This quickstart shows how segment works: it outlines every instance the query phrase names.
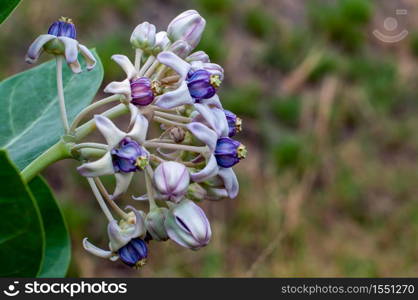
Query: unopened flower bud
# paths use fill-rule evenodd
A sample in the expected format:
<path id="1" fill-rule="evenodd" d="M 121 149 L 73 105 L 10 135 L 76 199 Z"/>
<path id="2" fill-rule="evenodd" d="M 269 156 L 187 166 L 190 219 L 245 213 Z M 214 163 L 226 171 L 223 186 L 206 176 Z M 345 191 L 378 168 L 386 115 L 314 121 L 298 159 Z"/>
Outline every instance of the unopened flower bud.
<path id="1" fill-rule="evenodd" d="M 187 198 L 192 200 L 195 201 L 201 201 L 206 197 L 207 193 L 207 191 L 198 183 L 193 183 L 189 185 L 187 192 Z"/>
<path id="2" fill-rule="evenodd" d="M 172 20 L 167 29 L 168 36 L 172 41 L 183 40 L 185 41 L 194 49 L 200 41 L 203 32 L 206 24 L 206 21 L 201 17 L 197 11 L 193 10 L 189 10 L 182 13 Z"/>
<path id="3" fill-rule="evenodd" d="M 170 41 L 168 37 L 167 38 L 167 34 L 165 31 L 161 31 L 157 33 L 155 37 L 155 45 L 153 51 L 153 53 L 155 56 L 162 51 L 163 51 L 170 45 Z"/>
<path id="4" fill-rule="evenodd" d="M 186 199 L 169 209 L 165 223 L 165 227 L 171 240 L 182 246 L 195 250 L 205 246 L 209 243 L 211 236 L 211 230 L 209 222 L 205 214 L 201 208 L 192 201 Z"/>
<path id="5" fill-rule="evenodd" d="M 183 129 L 179 127 L 175 126 L 176 127 L 171 128 L 169 132 L 170 137 L 174 140 L 175 143 L 180 143 L 184 141 L 185 137 L 185 133 L 184 129 Z"/>
<path id="6" fill-rule="evenodd" d="M 151 50 L 155 45 L 156 41 L 156 28 L 154 25 L 147 22 L 142 22 L 144 23 L 139 24 L 134 30 L 131 36 L 130 41 L 133 46 L 133 47 L 147 51 Z"/>
<path id="7" fill-rule="evenodd" d="M 187 57 L 190 53 L 192 49 L 189 44 L 185 41 L 181 40 L 178 40 L 176 41 L 168 47 L 167 51 L 171 51 L 172 52 L 181 58 L 183 58 Z"/>
<path id="8" fill-rule="evenodd" d="M 226 137 L 218 139 L 214 154 L 216 158 L 218 165 L 225 168 L 229 168 L 233 166 L 238 163 L 241 159 L 245 158 L 247 154 L 247 151 L 244 145 L 237 141 Z"/>
<path id="9" fill-rule="evenodd" d="M 152 237 L 154 240 L 159 241 L 164 241 L 168 239 L 168 236 L 166 230 L 164 226 L 164 222 L 166 218 L 168 211 L 168 209 L 163 207 L 164 208 L 156 208 L 151 210 L 148 214 L 145 219 L 145 225 L 148 232 Z"/>
<path id="10" fill-rule="evenodd" d="M 190 182 L 190 177 L 188 169 L 182 164 L 174 161 L 170 161 L 161 163 L 156 169 L 154 173 L 154 184 L 158 191 L 165 200 L 176 202 L 180 201 L 184 196 L 187 191 L 187 188 Z"/>
<path id="11" fill-rule="evenodd" d="M 209 56 L 203 51 L 197 51 L 188 56 L 185 60 L 190 63 L 198 61 L 204 63 L 209 63 L 210 61 Z"/>

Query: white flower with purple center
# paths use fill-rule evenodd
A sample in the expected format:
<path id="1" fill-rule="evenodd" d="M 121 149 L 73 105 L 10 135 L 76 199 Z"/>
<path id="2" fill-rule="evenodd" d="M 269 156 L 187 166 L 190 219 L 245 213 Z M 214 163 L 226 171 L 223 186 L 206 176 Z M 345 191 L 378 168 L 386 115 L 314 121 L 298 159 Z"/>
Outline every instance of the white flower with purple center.
<path id="1" fill-rule="evenodd" d="M 107 229 L 109 240 L 109 250 L 105 250 L 98 247 L 89 242 L 87 238 L 84 238 L 83 243 L 84 249 L 94 255 L 114 261 L 119 259 L 126 264 L 132 267 L 141 267 L 146 263 L 146 259 L 148 255 L 148 248 L 146 243 L 144 240 L 146 234 L 146 230 L 144 220 L 144 213 L 133 208 L 129 207 L 131 210 L 128 220 L 122 219 L 119 223 L 115 220 L 109 221 Z"/>
<path id="2" fill-rule="evenodd" d="M 29 47 L 26 57 L 26 62 L 31 64 L 36 62 L 43 51 L 56 55 L 64 55 L 67 63 L 74 73 L 80 73 L 82 70 L 78 58 L 79 51 L 82 54 L 87 64 L 87 70 L 93 69 L 96 64 L 96 60 L 94 56 L 87 47 L 79 43 L 76 39 L 76 29 L 71 19 L 62 17 L 58 21 L 54 22 L 50 27 L 47 34 L 40 35 Z"/>
<path id="3" fill-rule="evenodd" d="M 131 116 L 131 130 L 126 133 L 120 130 L 111 120 L 104 116 L 100 115 L 95 115 L 95 121 L 98 129 L 104 137 L 107 143 L 107 150 L 103 157 L 95 161 L 85 163 L 77 168 L 80 174 L 87 177 L 96 177 L 114 174 L 116 179 L 116 187 L 112 197 L 116 198 L 126 191 L 132 179 L 134 172 L 143 170 L 148 165 L 149 157 L 149 152 L 143 147 L 148 129 L 148 120 L 140 113 L 136 107 L 130 104 Z"/>
<path id="4" fill-rule="evenodd" d="M 201 170 L 191 174 L 191 179 L 196 182 L 201 182 L 211 178 L 211 177 L 218 176 L 223 180 L 224 186 L 230 198 L 234 198 L 238 195 L 239 186 L 238 181 L 232 167 L 247 155 L 247 151 L 244 145 L 228 137 L 229 133 L 229 126 L 224 111 L 216 107 L 210 108 L 208 106 L 200 104 L 195 104 L 195 109 L 200 112 L 187 127 L 192 132 L 195 137 L 206 144 L 211 151 L 207 158 L 207 165 Z"/>
<path id="5" fill-rule="evenodd" d="M 120 82 L 115 81 L 110 83 L 105 87 L 104 91 L 107 93 L 117 94 L 121 94 L 125 96 L 126 100 L 131 103 L 138 106 L 146 106 L 152 103 L 155 97 L 158 93 L 158 82 L 152 82 L 149 78 L 139 75 L 139 73 L 129 59 L 129 58 L 123 55 L 113 55 L 112 58 L 124 71 L 128 77 L 126 79 Z"/>
<path id="6" fill-rule="evenodd" d="M 213 105 L 221 108 L 222 106 L 216 92 L 220 85 L 223 79 L 223 69 L 219 65 L 207 62 L 197 61 L 193 60 L 189 63 L 184 60 L 172 52 L 165 51 L 156 56 L 159 62 L 175 71 L 179 76 L 179 78 L 174 89 L 166 92 L 156 99 L 155 104 L 160 107 L 168 109 L 187 104 L 201 103 L 209 105 Z"/>

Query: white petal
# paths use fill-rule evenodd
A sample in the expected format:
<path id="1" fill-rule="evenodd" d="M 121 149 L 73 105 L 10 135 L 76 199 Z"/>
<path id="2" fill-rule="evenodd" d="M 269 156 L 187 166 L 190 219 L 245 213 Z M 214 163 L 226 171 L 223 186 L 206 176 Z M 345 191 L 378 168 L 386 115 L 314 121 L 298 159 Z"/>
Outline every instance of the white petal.
<path id="1" fill-rule="evenodd" d="M 105 87 L 104 92 L 106 93 L 119 94 L 123 94 L 130 102 L 131 98 L 131 90 L 130 83 L 128 79 L 125 80 L 121 82 L 114 81 L 110 83 Z"/>
<path id="2" fill-rule="evenodd" d="M 228 137 L 229 129 L 228 120 L 227 122 L 226 116 L 223 110 L 215 107 L 215 108 L 212 109 L 213 114 L 216 121 L 215 122 L 215 129 L 219 137 Z"/>
<path id="3" fill-rule="evenodd" d="M 117 172 L 119 173 L 115 173 L 116 185 L 115 190 L 111 197 L 113 200 L 117 198 L 126 192 L 131 182 L 134 172 L 125 173 L 123 172 Z"/>
<path id="4" fill-rule="evenodd" d="M 186 104 L 191 104 L 195 103 L 189 92 L 187 84 L 184 80 L 178 89 L 168 92 L 167 92 L 162 95 L 157 97 L 155 104 L 155 105 L 160 107 L 163 108 L 169 109 L 180 106 Z"/>
<path id="5" fill-rule="evenodd" d="M 207 190 L 207 194 L 205 197 L 206 200 L 215 201 L 221 200 L 229 197 L 227 190 L 223 188 L 222 189 L 218 188 L 208 188 Z"/>
<path id="6" fill-rule="evenodd" d="M 74 39 L 62 36 L 57 38 L 64 44 L 65 50 L 65 56 L 68 64 L 74 63 L 77 60 L 78 56 L 78 41 Z"/>
<path id="7" fill-rule="evenodd" d="M 77 74 L 82 72 L 82 70 L 80 64 L 78 60 L 75 60 L 77 61 L 68 64 L 72 71 L 72 72 Z"/>
<path id="8" fill-rule="evenodd" d="M 146 233 L 146 230 L 144 218 L 145 218 L 143 212 L 135 209 L 135 208 L 131 206 L 127 206 L 127 208 L 134 212 L 136 219 L 135 218 L 134 230 L 131 234 L 131 238 L 143 237 Z"/>
<path id="9" fill-rule="evenodd" d="M 123 55 L 113 55 L 111 58 L 123 69 L 126 74 L 128 79 L 130 80 L 136 76 L 137 74 L 137 72 L 134 66 L 127 56 Z"/>
<path id="10" fill-rule="evenodd" d="M 133 124 L 133 126 L 129 133 L 128 132 L 127 136 L 131 137 L 135 140 L 141 144 L 143 144 L 145 141 L 148 130 L 148 121 L 146 117 L 145 117 L 140 113 L 138 113 L 135 120 Z"/>
<path id="11" fill-rule="evenodd" d="M 208 105 L 217 107 L 221 109 L 223 108 L 218 95 L 216 93 L 214 96 L 208 99 L 204 99 L 200 100 L 200 103 Z"/>
<path id="12" fill-rule="evenodd" d="M 130 115 L 131 115 L 129 126 L 132 127 L 133 127 L 139 113 L 139 109 L 134 105 L 130 103 L 129 103 L 128 107 L 130 111 Z"/>
<path id="13" fill-rule="evenodd" d="M 138 201 L 148 201 L 148 194 L 144 194 L 144 195 L 136 197 L 134 196 L 132 196 L 132 199 Z"/>
<path id="14" fill-rule="evenodd" d="M 188 123 L 187 127 L 192 133 L 195 137 L 204 143 L 205 143 L 213 152 L 216 147 L 216 145 L 218 137 L 215 131 L 211 129 L 205 125 L 201 123 L 195 122 L 193 122 L 189 124 Z"/>
<path id="15" fill-rule="evenodd" d="M 83 164 L 77 168 L 78 172 L 83 176 L 88 177 L 96 177 L 106 175 L 114 174 L 114 169 L 110 152 L 107 152 L 103 157 L 93 162 L 89 162 Z"/>
<path id="16" fill-rule="evenodd" d="M 115 252 L 130 242 L 131 238 L 131 236 L 122 232 L 121 228 L 117 224 L 116 220 L 113 220 L 109 222 L 108 227 L 108 234 L 110 242 L 110 249 Z"/>
<path id="17" fill-rule="evenodd" d="M 87 64 L 87 70 L 91 70 L 95 67 L 96 63 L 96 60 L 94 56 L 90 50 L 88 48 L 81 44 L 78 45 L 81 54 L 82 54 Z"/>
<path id="18" fill-rule="evenodd" d="M 178 56 L 171 52 L 165 51 L 160 53 L 157 57 L 158 61 L 163 64 L 169 67 L 179 74 L 182 81 L 185 79 L 190 69 L 190 64 L 185 61 Z"/>
<path id="19" fill-rule="evenodd" d="M 56 38 L 56 36 L 48 34 L 43 34 L 36 38 L 35 40 L 30 46 L 26 55 L 25 59 L 27 63 L 31 63 L 31 64 L 36 62 L 40 55 L 43 51 L 43 46 L 50 41 Z"/>
<path id="20" fill-rule="evenodd" d="M 190 177 L 193 181 L 198 182 L 204 181 L 212 177 L 217 175 L 219 168 L 216 159 L 214 155 L 211 155 L 208 162 L 204 169 L 200 171 L 195 173 L 191 173 Z"/>
<path id="21" fill-rule="evenodd" d="M 232 168 L 219 168 L 219 170 L 218 175 L 223 179 L 225 187 L 228 192 L 228 194 L 231 199 L 235 198 L 238 194 L 239 190 L 239 184 L 236 176 L 235 173 Z"/>
<path id="22" fill-rule="evenodd" d="M 207 105 L 196 103 L 194 106 L 195 108 L 200 114 L 211 128 L 215 130 L 217 125 L 216 124 L 216 120 L 213 111 Z M 198 120 L 199 118 L 195 119 Z"/>
<path id="23" fill-rule="evenodd" d="M 106 140 L 109 147 L 111 149 L 118 145 L 122 139 L 126 137 L 126 133 L 123 132 L 118 128 L 116 126 L 110 119 L 104 116 L 100 115 L 95 115 L 94 117 L 96 125 L 98 129 Z"/>
<path id="24" fill-rule="evenodd" d="M 170 42 L 169 37 L 168 39 L 167 34 L 165 31 L 161 31 L 157 33 L 155 37 L 156 38 L 155 47 L 156 48 L 158 48 L 158 51 L 162 51 L 166 49 L 169 46 Z"/>
<path id="25" fill-rule="evenodd" d="M 89 242 L 87 238 L 84 238 L 83 241 L 83 246 L 85 250 L 96 256 L 103 258 L 110 259 L 113 255 L 112 251 L 102 249 L 97 247 L 91 243 Z"/>

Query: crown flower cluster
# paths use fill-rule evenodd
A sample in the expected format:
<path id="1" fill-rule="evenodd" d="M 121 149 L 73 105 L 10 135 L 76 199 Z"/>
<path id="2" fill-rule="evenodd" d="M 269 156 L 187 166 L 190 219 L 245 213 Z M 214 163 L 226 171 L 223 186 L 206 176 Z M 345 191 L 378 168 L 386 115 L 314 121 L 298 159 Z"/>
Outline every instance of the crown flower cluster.
<path id="1" fill-rule="evenodd" d="M 109 245 L 104 249 L 95 246 L 86 238 L 83 242 L 84 248 L 93 255 L 114 261 L 119 259 L 128 266 L 139 267 L 144 265 L 149 255 L 148 244 L 153 241 L 172 241 L 183 247 L 196 250 L 208 245 L 212 234 L 210 223 L 205 213 L 197 203 L 206 200 L 220 200 L 226 198 L 235 198 L 239 192 L 239 185 L 233 167 L 246 157 L 247 151 L 244 145 L 234 138 L 242 129 L 242 120 L 233 113 L 223 108 L 218 92 L 224 79 L 224 70 L 220 65 L 213 63 L 204 51 L 194 51 L 200 41 L 206 25 L 205 19 L 195 10 L 188 10 L 175 17 L 169 24 L 166 31 L 158 31 L 152 23 L 144 22 L 134 28 L 130 40 L 134 53 L 133 61 L 126 55 L 115 54 L 111 58 L 126 73 L 122 80 L 110 82 L 104 87 L 104 92 L 110 94 L 108 98 L 97 101 L 80 113 L 68 129 L 68 135 L 75 138 L 71 151 L 81 163 L 77 169 L 82 176 L 86 177 L 99 204 L 108 220 Z M 42 35 L 30 46 L 26 60 L 32 64 L 43 51 L 56 55 L 62 55 L 74 72 L 79 72 L 78 52 L 85 57 L 88 69 L 94 68 L 95 58 L 86 47 L 77 42 L 75 28 L 71 20 L 64 18 L 52 24 L 47 35 Z M 125 197 L 132 201 L 149 202 L 149 212 L 140 211 L 132 206 L 123 209 L 117 204 Z M 109 110 L 94 115 L 93 119 L 79 127 L 79 123 L 94 109 L 109 103 L 115 104 Z M 104 139 L 103 143 L 90 142 L 87 135 L 80 134 L 86 130 L 98 129 Z M 145 183 L 146 191 L 144 195 L 129 195 L 129 187 Z M 130 117 L 124 128 L 116 124 L 113 118 L 126 114 Z M 111 190 L 102 183 L 101 176 L 114 176 L 114 183 Z"/>

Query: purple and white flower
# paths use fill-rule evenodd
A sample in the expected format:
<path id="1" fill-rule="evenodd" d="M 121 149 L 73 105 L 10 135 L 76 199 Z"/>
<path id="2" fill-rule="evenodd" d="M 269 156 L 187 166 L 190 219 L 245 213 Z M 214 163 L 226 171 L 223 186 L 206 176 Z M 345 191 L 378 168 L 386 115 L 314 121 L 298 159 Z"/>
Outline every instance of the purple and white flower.
<path id="1" fill-rule="evenodd" d="M 130 104 L 129 107 L 131 111 L 131 130 L 126 133 L 120 130 L 111 120 L 104 116 L 100 115 L 95 115 L 95 120 L 97 128 L 102 134 L 107 142 L 108 149 L 102 158 L 95 161 L 82 164 L 78 169 L 80 174 L 87 177 L 95 177 L 114 174 L 116 179 L 116 188 L 111 198 L 116 198 L 126 191 L 132 179 L 134 172 L 143 170 L 148 165 L 149 157 L 149 153 L 142 145 L 144 144 L 148 128 L 148 121 L 138 110 L 134 105 Z"/>
<path id="2" fill-rule="evenodd" d="M 148 253 L 148 248 L 146 243 L 144 240 L 146 233 L 146 229 L 144 221 L 144 213 L 133 208 L 129 207 L 131 211 L 129 215 L 129 220 L 122 220 L 118 223 L 115 219 L 109 222 L 107 229 L 109 240 L 109 250 L 105 250 L 98 247 L 89 242 L 87 238 L 83 238 L 83 246 L 85 250 L 96 256 L 114 261 L 119 259 L 126 264 L 132 267 L 140 267 L 145 264 Z"/>
<path id="3" fill-rule="evenodd" d="M 149 78 L 145 77 L 140 77 L 137 71 L 134 66 L 129 59 L 129 58 L 123 55 L 113 55 L 111 58 L 123 69 L 127 76 L 127 78 L 120 82 L 115 81 L 110 83 L 105 87 L 104 92 L 108 93 L 119 94 L 124 95 L 126 100 L 131 103 L 140 106 L 144 106 L 148 105 L 154 101 L 155 94 L 152 83 Z"/>
<path id="4" fill-rule="evenodd" d="M 239 185 L 235 173 L 231 167 L 237 163 L 242 159 L 246 157 L 247 152 L 245 146 L 238 142 L 228 137 L 229 133 L 229 126 L 224 111 L 216 107 L 209 108 L 208 106 L 200 104 L 195 104 L 195 109 L 200 112 L 194 119 L 194 121 L 187 125 L 188 128 L 196 138 L 205 143 L 211 151 L 207 159 L 207 164 L 203 169 L 195 173 L 191 173 L 191 179 L 196 182 L 201 182 L 218 175 L 223 181 L 226 190 L 230 198 L 234 198 L 238 195 Z"/>
<path id="5" fill-rule="evenodd" d="M 169 67 L 179 75 L 179 79 L 175 89 L 172 90 L 165 93 L 156 99 L 155 104 L 163 108 L 167 108 L 168 109 L 187 104 L 202 103 L 215 106 L 221 108 L 222 106 L 216 92 L 220 85 L 224 76 L 222 67 L 216 64 L 200 61 L 192 61 L 189 63 L 170 51 L 163 51 L 157 57 L 159 62 Z"/>
<path id="6" fill-rule="evenodd" d="M 78 58 L 78 54 L 81 53 L 87 64 L 87 70 L 92 70 L 96 64 L 96 60 L 94 56 L 87 47 L 79 43 L 76 39 L 76 29 L 71 19 L 63 17 L 51 25 L 48 31 L 48 34 L 41 34 L 30 46 L 26 55 L 26 62 L 32 64 L 36 62 L 43 51 L 47 52 L 54 55 L 64 55 L 67 63 L 74 73 L 80 73 L 82 70 Z"/>

